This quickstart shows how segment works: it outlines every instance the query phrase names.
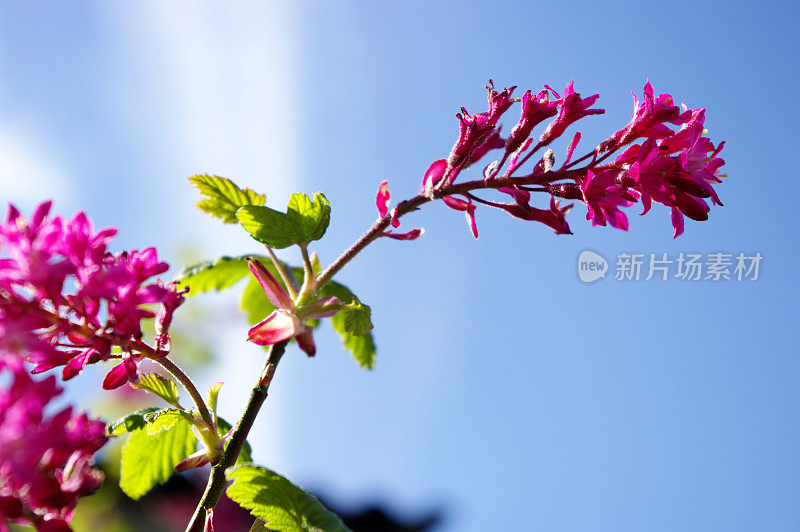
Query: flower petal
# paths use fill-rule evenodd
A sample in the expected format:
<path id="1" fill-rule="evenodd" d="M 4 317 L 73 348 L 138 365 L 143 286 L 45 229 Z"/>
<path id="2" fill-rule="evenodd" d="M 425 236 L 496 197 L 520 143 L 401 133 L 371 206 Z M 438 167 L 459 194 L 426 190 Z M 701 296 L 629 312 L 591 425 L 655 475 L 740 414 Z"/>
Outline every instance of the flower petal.
<path id="1" fill-rule="evenodd" d="M 311 329 L 309 328 L 307 332 L 301 334 L 296 337 L 297 342 L 299 347 L 303 351 L 310 357 L 315 356 L 316 350 L 316 346 L 313 338 L 313 334 Z"/>
<path id="2" fill-rule="evenodd" d="M 276 307 L 290 310 L 294 308 L 294 302 L 282 285 L 275 279 L 261 262 L 253 258 L 248 258 L 249 267 L 261 286 L 268 298 Z"/>
<path id="3" fill-rule="evenodd" d="M 251 328 L 248 334 L 248 340 L 258 345 L 271 345 L 293 337 L 304 332 L 308 329 L 295 315 L 284 309 L 278 309 L 274 311 L 265 319 Z"/>
<path id="4" fill-rule="evenodd" d="M 379 186 L 378 191 L 376 197 L 376 206 L 378 210 L 380 218 L 384 218 L 388 213 L 388 209 L 390 201 L 390 193 L 388 189 L 388 181 L 383 181 Z"/>
<path id="5" fill-rule="evenodd" d="M 118 388 L 128 382 L 129 378 L 125 363 L 120 363 L 109 371 L 104 379 L 102 386 L 104 390 L 110 390 Z"/>

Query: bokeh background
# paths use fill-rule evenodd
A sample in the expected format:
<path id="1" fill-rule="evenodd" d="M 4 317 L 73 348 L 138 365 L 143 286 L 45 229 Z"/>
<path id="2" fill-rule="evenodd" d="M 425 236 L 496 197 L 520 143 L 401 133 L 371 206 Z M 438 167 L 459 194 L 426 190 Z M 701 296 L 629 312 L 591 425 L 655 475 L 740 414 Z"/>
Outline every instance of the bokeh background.
<path id="1" fill-rule="evenodd" d="M 62 214 L 85 208 L 100 226 L 120 226 L 118 249 L 156 245 L 177 272 L 189 261 L 258 250 L 256 243 L 235 227 L 223 227 L 192 208 L 196 196 L 185 177 L 209 171 L 267 193 L 269 206 L 283 207 L 292 191 L 324 191 L 334 207 L 330 230 L 317 248 L 323 263 L 331 261 L 375 219 L 374 191 L 386 178 L 396 199 L 415 194 L 427 164 L 447 153 L 457 133 L 457 110 L 484 111 L 486 81 L 538 90 L 544 82 L 561 89 L 572 78 L 583 95 L 599 92 L 606 115 L 581 121 L 583 153 L 630 119 L 631 96 L 647 80 L 691 107 L 705 107 L 711 139 L 726 141 L 727 180 L 717 189 L 726 207 L 713 208 L 709 223 L 688 222 L 685 235 L 674 241 L 666 209 L 659 205 L 645 218 L 632 209 L 630 233 L 588 226 L 579 207 L 569 217 L 575 235 L 554 237 L 548 229 L 479 208 L 480 240 L 471 239 L 462 216 L 436 204 L 406 218 L 406 227 L 424 226 L 427 233 L 416 242 L 379 241 L 338 277 L 372 307 L 379 357 L 375 371 L 360 370 L 327 326 L 318 336 L 319 355 L 308 360 L 293 346 L 284 360 L 252 438 L 256 459 L 347 510 L 379 502 L 402 520 L 440 514 L 442 531 L 539 530 L 588 531 L 785 531 L 800 530 L 800 361 L 798 312 L 797 163 L 799 8 L 793 2 L 416 2 L 14 2 L 0 2 L 0 199 L 28 208 L 49 196 Z M 576 276 L 577 255 L 591 248 L 613 261 L 618 253 L 762 253 L 761 276 L 756 282 L 614 281 L 583 285 Z M 245 320 L 237 315 L 235 297 L 209 294 L 193 304 L 195 314 L 214 318 L 201 337 L 216 361 L 201 371 L 201 383 L 223 380 L 222 413 L 236 419 L 264 352 L 244 342 Z M 103 402 L 97 375 L 73 380 L 70 397 L 88 409 Z"/>

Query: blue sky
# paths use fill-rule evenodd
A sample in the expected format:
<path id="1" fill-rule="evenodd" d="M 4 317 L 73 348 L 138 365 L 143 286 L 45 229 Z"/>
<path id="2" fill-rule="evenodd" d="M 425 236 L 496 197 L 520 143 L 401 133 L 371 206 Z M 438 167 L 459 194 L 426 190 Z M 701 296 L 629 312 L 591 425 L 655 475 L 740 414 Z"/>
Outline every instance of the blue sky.
<path id="1" fill-rule="evenodd" d="M 457 109 L 484 110 L 486 79 L 522 88 L 561 87 L 572 78 L 582 94 L 600 93 L 606 115 L 581 121 L 584 152 L 629 120 L 633 92 L 647 80 L 690 107 L 707 107 L 706 125 L 713 140 L 726 140 L 727 179 L 717 189 L 726 207 L 712 209 L 710 222 L 687 222 L 686 234 L 674 241 L 666 210 L 657 204 L 646 218 L 632 208 L 629 233 L 588 226 L 579 207 L 569 217 L 575 235 L 554 237 L 548 229 L 479 208 L 480 240 L 470 238 L 461 215 L 436 204 L 407 217 L 406 226 L 424 226 L 427 234 L 413 243 L 378 241 L 339 277 L 372 306 L 380 357 L 374 372 L 357 369 L 329 330 L 318 335 L 319 355 L 310 361 L 293 348 L 282 364 L 263 417 L 253 433 L 257 460 L 345 506 L 379 499 L 410 515 L 440 506 L 447 512 L 443 530 L 665 530 L 786 531 L 800 528 L 800 388 L 797 221 L 791 203 L 798 195 L 796 64 L 798 6 L 776 2 L 633 3 L 405 2 L 230 3 L 88 2 L 74 4 L 5 2 L 0 7 L 0 198 L 29 207 L 47 195 L 62 213 L 84 207 L 100 225 L 119 225 L 121 247 L 157 245 L 179 270 L 187 242 L 203 257 L 256 250 L 243 232 L 216 224 L 193 210 L 194 195 L 184 177 L 211 171 L 267 193 L 270 205 L 281 206 L 292 191 L 324 191 L 334 207 L 331 228 L 317 251 L 329 262 L 375 220 L 374 190 L 386 178 L 396 199 L 413 195 L 429 162 L 446 154 L 455 138 Z M 574 264 L 583 249 L 593 249 L 612 261 L 620 253 L 761 253 L 764 257 L 758 282 L 579 282 Z M 244 343 L 245 323 L 230 319 L 219 333 L 222 363 L 205 381 L 226 380 L 223 409 L 234 418 L 262 354 Z"/>

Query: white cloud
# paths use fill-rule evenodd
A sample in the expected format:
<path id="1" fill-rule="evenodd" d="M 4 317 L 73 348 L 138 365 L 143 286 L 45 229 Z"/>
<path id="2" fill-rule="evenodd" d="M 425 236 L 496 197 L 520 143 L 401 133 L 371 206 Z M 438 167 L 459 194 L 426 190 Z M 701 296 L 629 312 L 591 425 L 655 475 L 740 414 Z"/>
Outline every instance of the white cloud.
<path id="1" fill-rule="evenodd" d="M 52 199 L 63 206 L 70 203 L 72 198 L 71 187 L 72 180 L 63 163 L 56 158 L 54 150 L 43 139 L 41 135 L 34 134 L 38 129 L 30 125 L 10 123 L 6 120 L 0 130 L 0 202 L 12 202 L 24 209 L 29 209 L 35 204 L 47 198 Z"/>

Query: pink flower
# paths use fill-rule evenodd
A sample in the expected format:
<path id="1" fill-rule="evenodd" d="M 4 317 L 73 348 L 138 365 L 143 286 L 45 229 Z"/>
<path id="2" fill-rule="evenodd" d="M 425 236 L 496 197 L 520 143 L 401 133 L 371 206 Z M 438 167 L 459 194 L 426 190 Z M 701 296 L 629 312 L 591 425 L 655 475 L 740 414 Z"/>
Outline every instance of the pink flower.
<path id="1" fill-rule="evenodd" d="M 534 96 L 529 89 L 522 98 L 521 115 L 519 120 L 512 130 L 506 142 L 506 151 L 510 153 L 516 151 L 529 137 L 534 127 L 546 119 L 556 115 L 558 111 L 559 100 L 550 101 L 548 90 L 543 90 Z"/>
<path id="2" fill-rule="evenodd" d="M 104 390 L 113 390 L 129 382 L 134 383 L 138 383 L 138 362 L 142 359 L 139 357 L 135 357 L 129 352 L 122 353 L 122 362 L 110 370 L 104 379 L 102 386 Z M 70 367 L 69 365 L 65 369 Z"/>
<path id="3" fill-rule="evenodd" d="M 248 334 L 248 340 L 258 345 L 272 345 L 291 338 L 295 338 L 300 348 L 309 356 L 314 356 L 316 349 L 313 337 L 312 328 L 304 323 L 308 321 L 333 316 L 343 307 L 336 297 L 326 297 L 308 305 L 297 307 L 284 287 L 275 279 L 261 262 L 253 258 L 248 259 L 250 270 L 259 282 L 267 297 L 277 308 L 262 321 L 251 328 Z"/>
<path id="4" fill-rule="evenodd" d="M 446 205 L 452 209 L 465 212 L 467 222 L 471 232 L 476 240 L 478 237 L 478 231 L 475 219 L 475 206 L 473 203 L 471 198 L 467 197 L 467 200 L 462 200 L 453 196 L 445 196 L 442 200 Z"/>
<path id="5" fill-rule="evenodd" d="M 13 205 L 9 205 L 5 222 L 0 228 L 0 250 L 8 257 L 0 259 L 0 286 L 18 285 L 32 292 L 36 298 L 47 298 L 58 300 L 66 277 L 74 270 L 67 257 L 60 256 L 60 248 L 62 228 L 62 220 L 48 218 L 52 202 L 44 202 L 35 209 L 30 221 L 25 220 L 20 213 Z"/>
<path id="6" fill-rule="evenodd" d="M 425 173 L 423 179 L 420 190 L 420 193 L 432 198 L 434 188 L 440 184 L 447 170 L 447 159 L 440 159 L 433 162 Z"/>
<path id="7" fill-rule="evenodd" d="M 388 189 L 388 181 L 383 181 L 380 185 L 376 197 L 376 206 L 378 210 L 380 218 L 382 218 L 388 215 L 391 195 Z"/>
<path id="8" fill-rule="evenodd" d="M 629 227 L 628 219 L 625 213 L 621 211 L 619 207 L 630 207 L 639 199 L 639 193 L 617 184 L 618 171 L 612 170 L 603 171 L 595 175 L 590 169 L 585 180 L 580 186 L 583 201 L 587 204 L 588 210 L 586 219 L 592 221 L 592 225 L 600 225 L 605 226 L 607 222 L 615 228 L 627 231 Z"/>
<path id="9" fill-rule="evenodd" d="M 184 301 L 184 296 L 189 290 L 189 286 L 179 290 L 177 283 L 173 282 L 164 286 L 160 279 L 158 282 L 159 286 L 163 286 L 167 291 L 167 296 L 163 299 L 161 308 L 157 313 L 155 321 L 155 343 L 157 352 L 165 356 L 171 350 L 171 339 L 169 333 L 169 329 L 171 325 L 174 312 Z"/>
<path id="10" fill-rule="evenodd" d="M 376 197 L 376 205 L 380 217 L 383 218 L 389 214 L 389 207 L 391 195 L 388 189 L 388 181 L 383 181 L 380 185 Z M 392 230 L 386 230 L 379 236 L 400 240 L 414 240 L 423 234 L 423 229 L 415 229 L 404 233 L 396 233 Z M 390 223 L 396 229 L 400 226 L 400 222 L 394 209 Z M 423 182 L 423 189 L 426 185 L 425 180 Z M 428 175 L 426 172 L 426 180 Z"/>
<path id="11" fill-rule="evenodd" d="M 106 443 L 105 424 L 98 420 L 88 418 L 86 414 L 74 415 L 70 407 L 47 417 L 48 403 L 62 392 L 52 376 L 37 382 L 28 376 L 19 357 L 9 356 L 0 356 L 0 382 L 8 382 L 4 379 L 10 374 L 11 380 L 8 387 L 0 390 L 0 529 L 8 521 L 35 526 L 37 530 L 70 530 L 68 523 L 78 499 L 95 491 L 103 481 L 103 472 L 91 467 L 93 455 Z"/>
<path id="12" fill-rule="evenodd" d="M 598 93 L 587 98 L 582 98 L 579 93 L 574 92 L 574 82 L 571 80 L 566 86 L 563 98 L 558 101 L 558 112 L 556 117 L 547 127 L 540 137 L 540 141 L 543 145 L 547 145 L 555 139 L 562 135 L 568 126 L 578 120 L 586 116 L 605 113 L 605 109 L 589 109 L 595 103 L 599 97 Z M 549 89 L 558 96 L 549 86 L 545 86 Z"/>
<path id="13" fill-rule="evenodd" d="M 548 226 L 557 234 L 572 234 L 568 224 L 564 215 L 572 208 L 572 204 L 561 207 L 558 201 L 551 194 L 550 209 L 540 209 L 530 205 L 530 192 L 515 187 L 511 188 L 504 187 L 498 190 L 509 195 L 514 199 L 515 203 L 511 204 L 498 204 L 496 206 L 504 210 L 514 217 L 529 221 L 536 221 Z"/>
<path id="14" fill-rule="evenodd" d="M 664 138 L 672 136 L 674 132 L 665 124 L 669 123 L 677 125 L 687 122 L 692 114 L 691 110 L 681 113 L 679 108 L 674 105 L 674 101 L 671 95 L 665 93 L 655 97 L 652 85 L 647 81 L 643 89 L 643 98 L 641 103 L 633 93 L 634 103 L 633 115 L 628 125 L 614 134 L 600 145 L 600 151 L 613 147 L 621 146 L 640 138 Z"/>
<path id="15" fill-rule="evenodd" d="M 647 213 L 651 206 L 651 199 L 670 207 L 675 239 L 683 232 L 684 224 L 683 215 L 700 222 L 708 219 L 709 206 L 702 198 L 717 197 L 710 184 L 703 178 L 704 174 L 694 175 L 684 169 L 679 158 L 660 155 L 655 139 L 649 139 L 640 147 L 637 159 L 630 167 L 627 172 L 628 183 L 634 183 L 641 192 L 641 198 L 644 209 L 643 214 Z M 718 198 L 712 201 L 718 202 Z"/>
<path id="16" fill-rule="evenodd" d="M 713 186 L 721 182 L 724 160 L 718 156 L 725 143 L 715 145 L 704 135 L 705 109 L 679 110 L 669 94 L 655 95 L 651 83 L 645 83 L 641 102 L 634 94 L 634 111 L 630 122 L 591 152 L 572 160 L 582 135 L 578 131 L 568 145 L 565 159 L 556 170 L 554 153 L 548 149 L 529 172 L 517 176 L 516 171 L 537 152 L 562 135 L 571 124 L 585 117 L 606 112 L 592 107 L 599 98 L 597 94 L 584 98 L 575 91 L 573 80 L 567 84 L 562 98 L 548 85 L 537 94 L 527 91 L 522 98 L 520 118 L 505 141 L 505 155 L 483 168 L 483 179 L 461 183 L 451 190 L 460 173 L 491 150 L 502 147 L 499 119 L 515 101 L 510 97 L 515 86 L 498 93 L 490 80 L 487 112 L 471 116 L 462 108 L 459 137 L 447 158 L 434 161 L 425 173 L 419 193 L 430 200 L 441 199 L 448 207 L 465 213 L 471 231 L 476 237 L 475 208 L 478 203 L 502 209 L 518 218 L 543 223 L 560 235 L 571 232 L 564 216 L 572 205 L 560 206 L 555 197 L 583 201 L 587 206 L 587 217 L 593 225 L 607 225 L 627 231 L 630 222 L 622 209 L 641 200 L 647 213 L 653 199 L 670 207 L 675 236 L 682 233 L 684 215 L 696 220 L 707 220 L 709 209 L 707 200 L 716 205 L 723 205 Z M 549 192 L 552 196 L 549 210 L 532 207 L 530 192 Z M 514 201 L 508 204 L 498 203 L 479 197 L 478 191 L 495 191 L 510 195 Z M 389 194 L 384 182 L 377 199 L 382 217 L 389 213 Z M 533 128 L 554 115 L 536 144 L 531 136 Z M 382 235 L 394 238 L 415 238 L 418 234 L 395 235 L 389 231 Z M 610 163 L 605 160 L 624 145 L 629 146 Z M 394 227 L 399 225 L 395 208 L 391 220 Z M 645 138 L 643 144 L 630 144 L 638 138 Z M 502 185 L 492 183 L 496 179 L 503 179 Z M 669 124 L 682 126 L 677 132 Z"/>
<path id="17" fill-rule="evenodd" d="M 495 91 L 493 82 L 490 78 L 489 85 L 485 88 L 489 91 L 487 98 L 489 107 L 488 114 L 489 116 L 488 125 L 495 125 L 500 117 L 510 108 L 517 99 L 511 98 L 511 95 L 516 88 L 516 85 L 505 89 L 499 93 Z"/>
<path id="18" fill-rule="evenodd" d="M 182 299 L 175 286 L 147 282 L 152 278 L 166 271 L 169 265 L 160 261 L 154 248 L 111 254 L 107 248 L 117 230 L 109 228 L 96 231 L 86 214 L 78 211 L 69 221 L 57 216 L 50 216 L 51 202 L 44 202 L 36 208 L 30 220 L 26 220 L 13 205 L 9 207 L 5 222 L 0 229 L 0 352 L 19 354 L 35 365 L 33 372 L 40 372 L 65 365 L 63 375 L 66 380 L 79 374 L 85 365 L 122 356 L 111 352 L 115 345 L 127 350 L 130 343 L 139 341 L 143 333 L 140 322 L 156 315 L 144 305 L 161 304 L 164 308 L 157 323 L 157 351 L 163 354 L 168 350 L 167 330 L 173 312 Z M 124 370 L 116 369 L 106 382 L 115 384 Z M 130 364 L 126 364 L 124 374 L 132 379 Z"/>
<path id="19" fill-rule="evenodd" d="M 500 136 L 501 126 L 498 126 L 491 132 L 483 143 L 472 151 L 466 162 L 462 165 L 461 169 L 466 169 L 474 163 L 480 160 L 489 152 L 493 150 L 503 148 L 506 144 L 506 140 Z"/>
<path id="20" fill-rule="evenodd" d="M 472 152 L 482 144 L 487 139 L 494 128 L 489 113 L 478 113 L 474 116 L 470 116 L 465 108 L 462 107 L 462 112 L 456 115 L 459 120 L 459 137 L 452 148 L 450 153 L 447 158 L 448 170 L 452 170 L 460 167 L 469 160 Z M 451 174 L 450 183 L 456 177 Z"/>

